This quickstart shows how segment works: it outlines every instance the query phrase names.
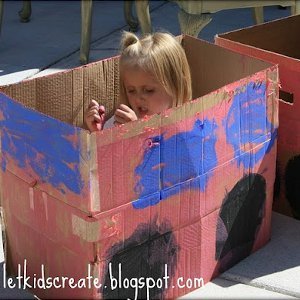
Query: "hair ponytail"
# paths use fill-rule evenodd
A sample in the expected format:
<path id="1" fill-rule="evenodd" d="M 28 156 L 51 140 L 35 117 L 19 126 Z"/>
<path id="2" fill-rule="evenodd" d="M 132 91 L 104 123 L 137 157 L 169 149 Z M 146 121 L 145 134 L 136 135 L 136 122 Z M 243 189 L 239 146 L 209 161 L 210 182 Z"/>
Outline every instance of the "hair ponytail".
<path id="1" fill-rule="evenodd" d="M 122 51 L 128 47 L 139 42 L 139 38 L 133 33 L 125 31 L 124 31 L 122 35 L 121 42 L 121 51 Z"/>

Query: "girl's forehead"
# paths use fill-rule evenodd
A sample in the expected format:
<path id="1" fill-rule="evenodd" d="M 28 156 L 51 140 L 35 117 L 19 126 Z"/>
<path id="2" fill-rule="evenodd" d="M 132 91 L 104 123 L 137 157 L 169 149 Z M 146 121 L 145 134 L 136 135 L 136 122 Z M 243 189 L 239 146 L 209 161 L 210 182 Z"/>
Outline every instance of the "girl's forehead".
<path id="1" fill-rule="evenodd" d="M 148 68 L 145 67 L 147 66 L 142 66 L 137 63 L 122 63 L 120 66 L 120 71 L 123 72 L 127 71 L 128 72 L 148 72 Z"/>
<path id="2" fill-rule="evenodd" d="M 126 83 L 142 82 L 151 83 L 157 83 L 157 81 L 155 77 L 151 72 L 143 70 L 142 68 L 136 67 L 126 67 L 128 68 L 123 68 L 122 73 L 123 81 Z"/>
<path id="3" fill-rule="evenodd" d="M 138 59 L 130 59 L 126 60 L 126 59 L 120 61 L 120 71 L 121 73 L 125 71 L 138 71 L 142 72 L 151 73 L 153 74 L 153 69 L 151 66 L 151 65 L 148 60 Z"/>

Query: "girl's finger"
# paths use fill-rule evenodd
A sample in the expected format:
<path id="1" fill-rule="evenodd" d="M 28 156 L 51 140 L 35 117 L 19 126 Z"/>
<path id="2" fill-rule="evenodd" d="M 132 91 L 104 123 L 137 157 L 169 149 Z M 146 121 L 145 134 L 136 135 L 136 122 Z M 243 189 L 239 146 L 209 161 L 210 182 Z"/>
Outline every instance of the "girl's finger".
<path id="1" fill-rule="evenodd" d="M 90 119 L 97 118 L 101 119 L 101 117 L 98 113 L 92 112 L 90 112 L 86 114 L 85 117 L 86 119 Z"/>
<path id="2" fill-rule="evenodd" d="M 116 121 L 115 120 L 113 124 L 115 125 L 113 126 L 118 126 L 123 124 L 125 123 L 120 123 Z"/>
<path id="3" fill-rule="evenodd" d="M 93 100 L 92 100 L 89 105 L 88 107 L 91 108 L 89 107 L 95 106 L 99 108 L 99 103 L 97 101 Z"/>
<path id="4" fill-rule="evenodd" d="M 131 115 L 131 113 L 123 111 L 124 110 L 118 109 L 117 109 L 115 113 L 115 116 L 118 116 L 126 120 L 130 121 L 132 120 Z"/>
<path id="5" fill-rule="evenodd" d="M 128 120 L 123 118 L 119 116 L 116 116 L 115 114 L 115 122 L 122 124 L 129 122 L 128 121 Z"/>
<path id="6" fill-rule="evenodd" d="M 93 120 L 97 122 L 101 122 L 102 120 L 100 116 L 99 115 L 95 115 L 94 117 L 93 115 Z"/>
<path id="7" fill-rule="evenodd" d="M 131 108 L 124 104 L 121 104 L 119 107 L 119 109 L 129 113 L 133 112 L 133 110 Z"/>
<path id="8" fill-rule="evenodd" d="M 87 114 L 86 113 L 86 118 L 93 118 L 95 116 L 99 116 L 99 117 L 101 116 L 97 113 L 91 112 Z"/>
<path id="9" fill-rule="evenodd" d="M 92 113 L 99 114 L 99 110 L 95 108 L 91 109 L 87 112 L 90 114 Z"/>

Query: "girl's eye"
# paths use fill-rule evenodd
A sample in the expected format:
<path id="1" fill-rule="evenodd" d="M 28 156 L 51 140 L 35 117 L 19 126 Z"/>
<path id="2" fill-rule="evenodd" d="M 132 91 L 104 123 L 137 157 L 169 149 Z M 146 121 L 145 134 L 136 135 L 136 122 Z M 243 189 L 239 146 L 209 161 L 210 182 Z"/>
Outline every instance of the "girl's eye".
<path id="1" fill-rule="evenodd" d="M 135 90 L 128 90 L 127 93 L 132 94 L 136 93 L 135 92 Z"/>
<path id="2" fill-rule="evenodd" d="M 145 89 L 145 92 L 149 94 L 153 93 L 154 91 L 154 89 Z"/>

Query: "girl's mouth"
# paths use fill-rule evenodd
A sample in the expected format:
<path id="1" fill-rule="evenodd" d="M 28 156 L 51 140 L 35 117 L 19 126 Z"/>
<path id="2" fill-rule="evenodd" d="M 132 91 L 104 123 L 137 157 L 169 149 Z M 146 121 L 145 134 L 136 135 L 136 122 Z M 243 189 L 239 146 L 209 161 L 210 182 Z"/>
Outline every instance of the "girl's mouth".
<path id="1" fill-rule="evenodd" d="M 140 118 L 142 118 L 146 115 L 148 114 L 148 109 L 144 107 L 138 107 L 138 110 Z"/>

